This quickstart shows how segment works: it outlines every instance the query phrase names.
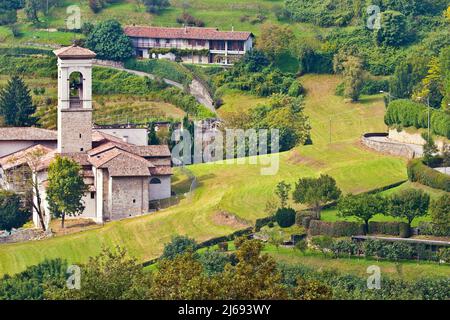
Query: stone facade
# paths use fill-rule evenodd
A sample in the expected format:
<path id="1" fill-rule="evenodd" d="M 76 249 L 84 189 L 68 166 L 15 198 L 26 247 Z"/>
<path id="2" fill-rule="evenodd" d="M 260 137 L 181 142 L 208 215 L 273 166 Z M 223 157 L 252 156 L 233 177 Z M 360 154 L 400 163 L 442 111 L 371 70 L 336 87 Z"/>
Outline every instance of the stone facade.
<path id="1" fill-rule="evenodd" d="M 110 179 L 111 187 L 111 194 L 110 201 L 112 209 L 110 219 L 115 220 L 131 217 L 143 214 L 149 211 L 148 177 L 114 177 Z"/>
<path id="2" fill-rule="evenodd" d="M 58 109 L 58 124 L 59 122 L 58 131 L 58 149 L 60 153 L 88 152 L 92 147 L 92 110 L 66 110 Z"/>

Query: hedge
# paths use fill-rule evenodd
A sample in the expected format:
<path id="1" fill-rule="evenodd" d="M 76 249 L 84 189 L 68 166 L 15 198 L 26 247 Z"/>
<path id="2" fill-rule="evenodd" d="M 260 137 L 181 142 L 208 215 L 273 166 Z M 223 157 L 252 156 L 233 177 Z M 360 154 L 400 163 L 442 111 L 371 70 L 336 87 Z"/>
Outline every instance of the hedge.
<path id="1" fill-rule="evenodd" d="M 404 127 L 428 128 L 428 109 L 425 105 L 404 99 L 392 101 L 389 105 L 385 117 L 385 123 L 388 125 L 400 125 Z M 450 139 L 450 115 L 435 109 L 431 109 L 431 128 L 434 134 L 444 136 Z"/>
<path id="2" fill-rule="evenodd" d="M 450 192 L 450 176 L 437 171 L 427 166 L 423 163 L 422 159 L 414 159 L 409 162 L 407 168 L 408 175 L 409 179 L 413 182 L 418 182 L 422 184 L 436 189 L 440 189 L 445 191 Z"/>
<path id="3" fill-rule="evenodd" d="M 311 220 L 309 227 L 309 232 L 311 236 L 324 235 L 334 237 L 352 236 L 364 234 L 364 225 L 360 223 L 352 222 L 338 221 L 340 222 L 328 222 L 317 220 Z"/>
<path id="4" fill-rule="evenodd" d="M 423 235 L 442 236 L 446 236 L 446 237 L 450 236 L 450 230 L 447 230 L 447 232 L 440 231 L 433 227 L 433 224 L 429 222 L 420 222 L 419 225 L 418 230 L 419 228 L 419 234 Z"/>
<path id="5" fill-rule="evenodd" d="M 369 234 L 383 234 L 387 235 L 400 236 L 403 238 L 405 238 L 409 236 L 409 227 L 407 223 L 403 222 L 376 222 L 372 221 L 370 222 L 369 223 Z"/>

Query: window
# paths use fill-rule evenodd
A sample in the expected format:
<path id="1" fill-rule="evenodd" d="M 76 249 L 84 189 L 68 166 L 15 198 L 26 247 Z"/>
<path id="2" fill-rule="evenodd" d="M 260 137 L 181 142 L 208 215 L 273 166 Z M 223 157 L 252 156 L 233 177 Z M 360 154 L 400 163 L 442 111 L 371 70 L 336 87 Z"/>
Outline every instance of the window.
<path id="1" fill-rule="evenodd" d="M 133 199 L 133 203 L 136 203 L 136 199 Z"/>
<path id="2" fill-rule="evenodd" d="M 90 195 L 91 199 L 95 199 L 95 192 L 91 192 Z"/>
<path id="3" fill-rule="evenodd" d="M 84 150 L 84 148 L 80 148 L 80 152 L 83 152 Z"/>
<path id="4" fill-rule="evenodd" d="M 161 180 L 158 178 L 153 178 L 150 180 L 150 184 L 161 184 Z"/>

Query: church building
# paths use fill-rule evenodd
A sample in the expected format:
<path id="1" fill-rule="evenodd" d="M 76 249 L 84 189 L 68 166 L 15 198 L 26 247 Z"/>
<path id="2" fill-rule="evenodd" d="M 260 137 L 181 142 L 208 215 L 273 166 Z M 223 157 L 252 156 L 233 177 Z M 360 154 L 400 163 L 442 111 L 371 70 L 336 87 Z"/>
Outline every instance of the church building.
<path id="1" fill-rule="evenodd" d="M 90 191 L 84 196 L 85 210 L 81 217 L 91 219 L 99 223 L 141 215 L 149 212 L 150 204 L 171 197 L 171 154 L 168 146 L 162 145 L 133 144 L 120 133 L 120 127 L 109 133 L 93 128 L 92 113 L 92 64 L 96 54 L 90 50 L 76 46 L 70 46 L 53 51 L 58 58 L 58 131 L 54 133 L 57 138 L 55 145 L 42 139 L 51 139 L 51 131 L 35 128 L 4 128 L 0 133 L 0 139 L 8 148 L 8 154 L 0 155 L 0 187 L 7 189 L 16 189 L 12 172 L 29 167 L 29 155 L 38 150 L 41 155 L 34 171 L 38 179 L 44 211 L 48 220 L 50 216 L 45 198 L 45 191 L 47 183 L 47 170 L 53 159 L 58 155 L 72 159 L 81 165 L 83 178 Z M 36 137 L 27 137 L 27 145 L 15 143 L 24 137 L 23 130 Z M 37 226 L 39 221 L 35 212 L 33 219 Z M 2 139 L 2 131 L 8 136 Z M 145 137 L 137 140 L 142 141 Z"/>

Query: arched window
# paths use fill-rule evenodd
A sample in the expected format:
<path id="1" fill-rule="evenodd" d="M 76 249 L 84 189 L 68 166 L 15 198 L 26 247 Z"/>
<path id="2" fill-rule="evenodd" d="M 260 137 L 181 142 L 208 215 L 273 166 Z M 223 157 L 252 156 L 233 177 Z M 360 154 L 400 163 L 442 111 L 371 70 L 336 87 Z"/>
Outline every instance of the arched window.
<path id="1" fill-rule="evenodd" d="M 150 184 L 161 184 L 161 180 L 158 178 L 153 178 L 150 180 Z"/>
<path id="2" fill-rule="evenodd" d="M 83 99 L 83 75 L 79 72 L 72 72 L 69 78 L 69 86 L 70 94 L 69 92 L 70 100 L 70 107 L 74 108 L 78 108 L 82 107 L 81 102 Z"/>

